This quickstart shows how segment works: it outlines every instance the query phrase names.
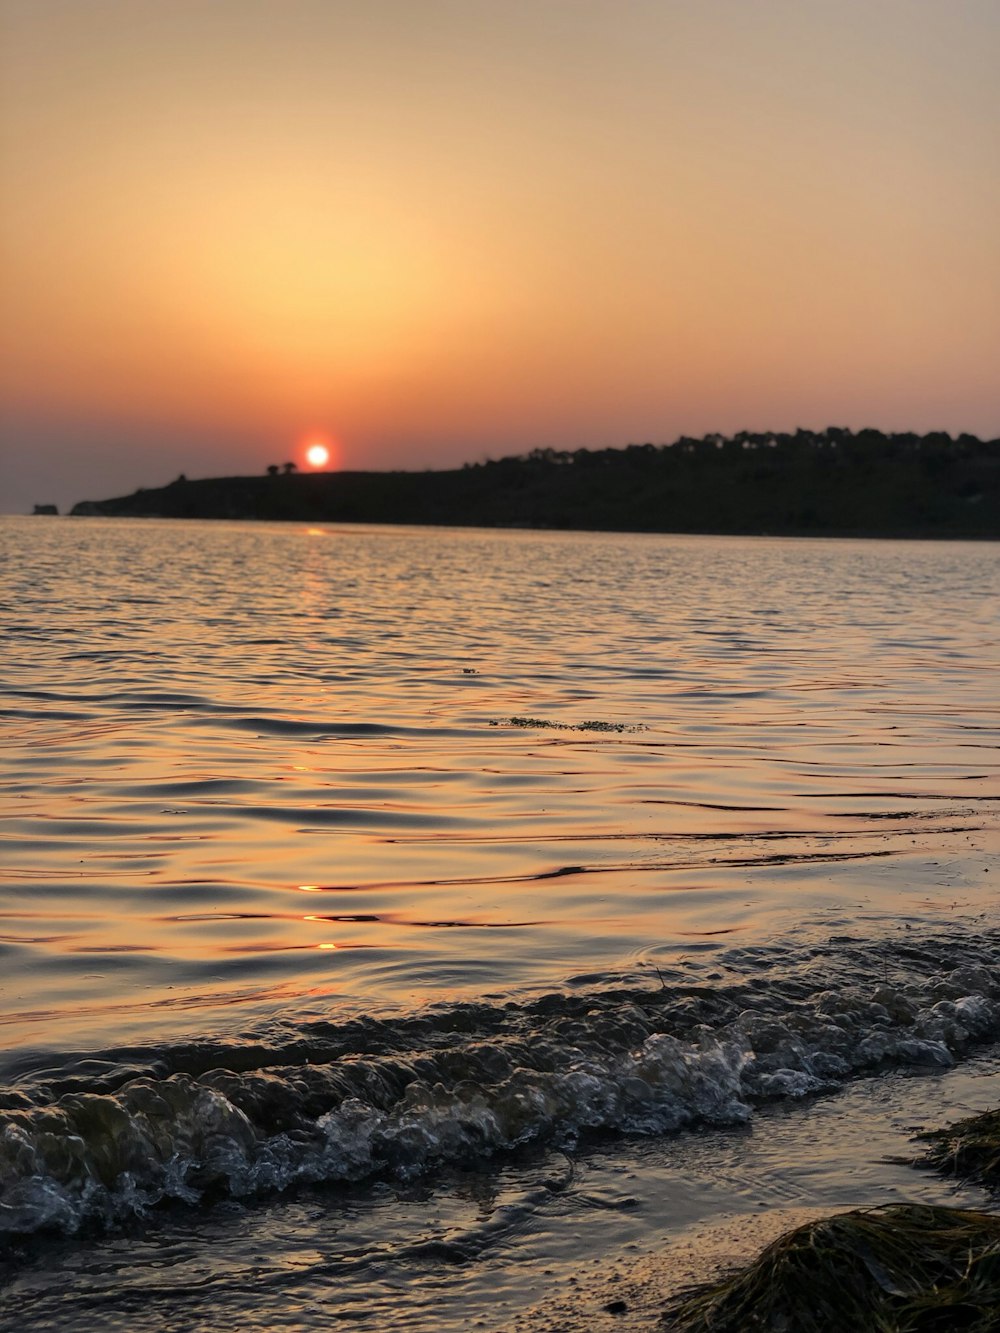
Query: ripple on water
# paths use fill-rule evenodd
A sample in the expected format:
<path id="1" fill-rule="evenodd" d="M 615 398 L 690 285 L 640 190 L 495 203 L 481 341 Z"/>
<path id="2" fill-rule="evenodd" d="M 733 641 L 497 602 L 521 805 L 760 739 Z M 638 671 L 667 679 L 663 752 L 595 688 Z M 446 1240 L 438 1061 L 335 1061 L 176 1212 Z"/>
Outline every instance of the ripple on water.
<path id="1" fill-rule="evenodd" d="M 689 956 L 729 937 L 760 938 L 810 923 L 895 916 L 916 924 L 990 908 L 996 837 L 996 550 L 990 545 L 725 540 L 612 535 L 339 529 L 336 541 L 304 540 L 297 526 L 108 523 L 40 525 L 0 523 L 4 578 L 12 588 L 1 683 L 12 772 L 0 835 L 0 930 L 17 957 L 0 981 L 8 1013 L 44 1016 L 6 1024 L 12 1042 L 33 1042 L 51 1022 L 99 1042 L 127 1031 L 230 1029 L 315 988 L 375 1009 L 562 984 L 569 976 L 612 976 L 637 961 Z M 93 973 L 80 974 L 81 957 L 108 959 Z"/>

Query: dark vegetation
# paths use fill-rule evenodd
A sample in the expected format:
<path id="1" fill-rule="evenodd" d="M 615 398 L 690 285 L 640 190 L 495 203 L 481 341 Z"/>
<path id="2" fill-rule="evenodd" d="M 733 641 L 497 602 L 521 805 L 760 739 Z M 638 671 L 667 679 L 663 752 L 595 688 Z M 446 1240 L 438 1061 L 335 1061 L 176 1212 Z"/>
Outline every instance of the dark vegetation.
<path id="1" fill-rule="evenodd" d="M 663 1318 L 662 1327 L 678 1333 L 749 1333 L 753 1330 L 770 1330 L 774 1333 L 895 1333 L 994 1333 L 1000 1326 L 1000 1218 L 984 1213 L 917 1205 L 894 1205 L 850 1212 L 803 1225 L 777 1239 L 754 1262 L 734 1276 L 682 1298 Z"/>
<path id="2" fill-rule="evenodd" d="M 936 432 L 924 436 L 831 428 L 821 432 L 768 433 L 682 438 L 671 444 L 563 452 L 547 449 L 450 470 L 415 472 L 346 472 L 301 474 L 272 465 L 263 476 L 188 480 L 114 499 L 78 503 L 74 514 L 492 526 L 663 532 L 760 533 L 795 535 L 1000 536 L 1000 442 Z"/>
<path id="3" fill-rule="evenodd" d="M 993 1333 L 1000 1328 L 1000 1217 L 990 1213 L 916 1205 L 893 1205 L 841 1214 L 801 1226 L 780 1237 L 745 1268 L 717 1282 L 680 1295 L 664 1314 L 662 1326 L 677 1333 L 742 1333 L 753 1329 L 784 1333 L 830 1333 L 834 1330 L 870 1330 L 874 1333 Z M 911 1163 L 980 1183 L 995 1192 L 1000 1186 L 1000 1110 L 993 1110 L 917 1136 L 928 1148 Z"/>
<path id="4" fill-rule="evenodd" d="M 946 1174 L 954 1175 L 964 1180 L 973 1180 L 995 1190 L 1000 1188 L 1000 1110 L 994 1110 L 959 1121 L 945 1129 L 926 1132 L 919 1137 L 931 1146 L 916 1164 L 930 1166 Z"/>

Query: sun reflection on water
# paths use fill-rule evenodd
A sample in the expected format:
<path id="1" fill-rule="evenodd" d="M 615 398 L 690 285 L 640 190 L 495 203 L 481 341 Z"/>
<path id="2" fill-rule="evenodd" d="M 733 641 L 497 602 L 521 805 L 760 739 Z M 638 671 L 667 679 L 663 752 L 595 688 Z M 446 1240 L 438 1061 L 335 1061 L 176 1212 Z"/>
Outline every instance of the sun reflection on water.
<path id="1" fill-rule="evenodd" d="M 175 1028 L 185 1007 L 274 1012 L 314 989 L 317 951 L 337 952 L 338 990 L 361 1008 L 482 992 L 559 984 L 575 973 L 601 977 L 650 957 L 763 938 L 789 922 L 866 912 L 915 918 L 982 903 L 989 857 L 995 855 L 997 635 L 995 602 L 982 589 L 1000 585 L 1000 556 L 992 545 L 756 541 L 517 533 L 345 530 L 345 541 L 302 543 L 297 526 L 121 524 L 17 528 L 5 565 L 24 602 L 8 616 L 2 682 L 9 720 L 0 910 L 7 1011 L 86 1030 L 100 1010 L 107 1040 L 162 1001 Z M 347 895 L 333 942 L 314 940 L 327 917 L 296 912 L 288 893 Z"/>

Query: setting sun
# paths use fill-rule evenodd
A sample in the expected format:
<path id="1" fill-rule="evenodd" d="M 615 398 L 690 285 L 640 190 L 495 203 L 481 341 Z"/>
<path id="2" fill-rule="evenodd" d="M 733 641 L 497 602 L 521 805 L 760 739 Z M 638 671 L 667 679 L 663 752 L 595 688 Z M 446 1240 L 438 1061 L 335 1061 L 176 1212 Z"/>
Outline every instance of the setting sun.
<path id="1" fill-rule="evenodd" d="M 320 443 L 313 443 L 307 448 L 306 455 L 307 462 L 313 467 L 318 468 L 322 468 L 329 462 L 330 454 L 329 449 L 324 445 Z"/>

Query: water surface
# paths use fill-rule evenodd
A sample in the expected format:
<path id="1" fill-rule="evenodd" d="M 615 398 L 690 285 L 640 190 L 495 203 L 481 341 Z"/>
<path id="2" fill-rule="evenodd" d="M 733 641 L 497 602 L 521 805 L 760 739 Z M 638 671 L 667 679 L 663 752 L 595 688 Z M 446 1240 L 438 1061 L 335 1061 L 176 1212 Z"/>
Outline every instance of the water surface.
<path id="1" fill-rule="evenodd" d="M 5 781 L 0 882 L 0 1225 L 10 1236 L 93 1235 L 139 1224 L 164 1245 L 162 1207 L 190 1211 L 193 1245 L 220 1207 L 334 1185 L 369 1211 L 389 1189 L 383 1245 L 403 1246 L 405 1191 L 443 1171 L 513 1169 L 525 1198 L 556 1189 L 549 1159 L 504 1167 L 505 1154 L 570 1149 L 586 1134 L 661 1136 L 688 1124 L 740 1125 L 763 1108 L 913 1065 L 944 1067 L 1000 1035 L 997 880 L 1000 549 L 995 544 L 785 540 L 103 520 L 6 520 L 0 523 Z"/>

